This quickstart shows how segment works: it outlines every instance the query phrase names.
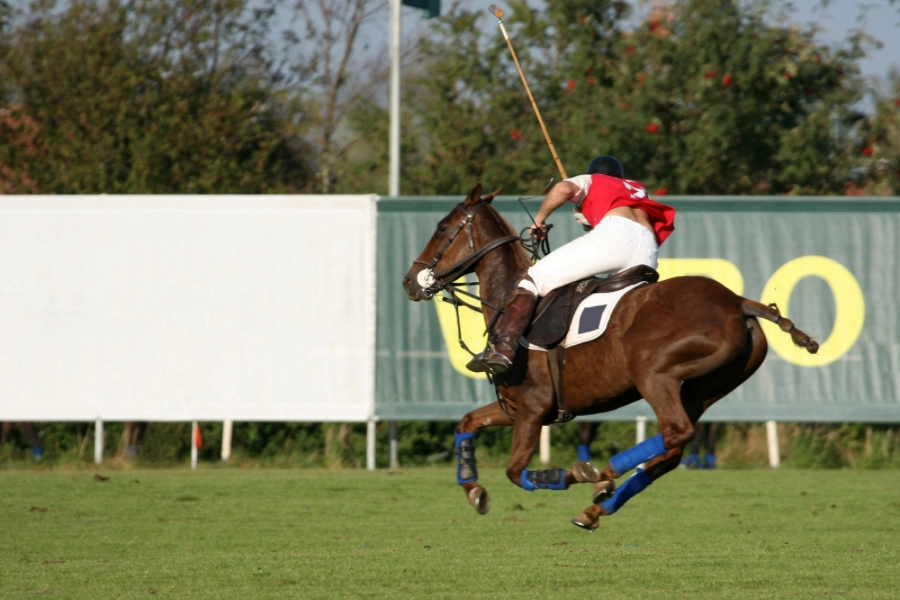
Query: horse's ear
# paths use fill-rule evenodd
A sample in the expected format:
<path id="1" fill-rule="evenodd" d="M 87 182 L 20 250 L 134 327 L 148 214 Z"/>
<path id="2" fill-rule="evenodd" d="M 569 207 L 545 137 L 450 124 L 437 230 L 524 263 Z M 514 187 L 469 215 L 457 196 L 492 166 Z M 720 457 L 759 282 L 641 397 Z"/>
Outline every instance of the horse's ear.
<path id="1" fill-rule="evenodd" d="M 479 182 L 473 187 L 468 196 L 463 202 L 463 206 L 467 208 L 474 204 L 476 202 L 480 200 L 483 189 L 483 185 Z"/>
<path id="2" fill-rule="evenodd" d="M 497 196 L 502 189 L 503 188 L 498 188 L 498 189 L 487 195 L 481 198 L 481 200 L 487 203 L 491 203 L 493 199 Z"/>

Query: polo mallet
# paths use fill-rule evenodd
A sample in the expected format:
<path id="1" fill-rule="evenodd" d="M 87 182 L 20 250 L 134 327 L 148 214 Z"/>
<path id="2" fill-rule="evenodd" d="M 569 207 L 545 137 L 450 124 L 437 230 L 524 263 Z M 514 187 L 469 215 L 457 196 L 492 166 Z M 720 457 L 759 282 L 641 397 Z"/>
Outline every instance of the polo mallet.
<path id="1" fill-rule="evenodd" d="M 567 175 L 559 158 L 546 127 L 542 119 L 540 112 L 531 92 L 504 25 L 502 21 L 503 11 L 496 6 L 491 4 L 488 9 L 497 19 L 500 28 L 512 56 L 517 69 L 536 115 L 544 135 L 562 178 L 566 179 Z"/>

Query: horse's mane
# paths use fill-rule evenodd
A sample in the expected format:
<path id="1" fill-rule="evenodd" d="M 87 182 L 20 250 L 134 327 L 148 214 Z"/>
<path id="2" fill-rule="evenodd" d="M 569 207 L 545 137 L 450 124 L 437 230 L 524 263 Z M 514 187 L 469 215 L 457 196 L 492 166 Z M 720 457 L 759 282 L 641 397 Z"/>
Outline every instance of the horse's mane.
<path id="1" fill-rule="evenodd" d="M 519 236 L 519 234 L 512 226 L 499 212 L 492 204 L 489 204 L 485 207 L 488 208 L 497 226 L 502 231 L 497 237 L 512 235 L 513 236 Z M 518 243 L 514 244 L 517 254 L 530 261 L 528 258 L 528 254 L 522 245 Z"/>

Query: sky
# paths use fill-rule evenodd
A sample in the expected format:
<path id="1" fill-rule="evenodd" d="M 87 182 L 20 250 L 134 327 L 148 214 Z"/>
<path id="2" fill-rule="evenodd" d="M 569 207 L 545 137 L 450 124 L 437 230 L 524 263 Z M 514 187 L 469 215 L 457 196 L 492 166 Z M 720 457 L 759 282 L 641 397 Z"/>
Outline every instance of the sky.
<path id="1" fill-rule="evenodd" d="M 822 0 L 793 0 L 795 20 L 801 24 L 815 23 L 824 29 L 820 35 L 822 41 L 828 43 L 841 42 L 852 29 L 861 27 L 884 44 L 881 49 L 872 49 L 870 57 L 859 62 L 863 73 L 867 77 L 886 78 L 891 66 L 900 72 L 900 1 L 890 4 L 885 0 L 866 2 L 859 2 L 851 0 L 833 0 L 826 8 L 822 8 Z"/>

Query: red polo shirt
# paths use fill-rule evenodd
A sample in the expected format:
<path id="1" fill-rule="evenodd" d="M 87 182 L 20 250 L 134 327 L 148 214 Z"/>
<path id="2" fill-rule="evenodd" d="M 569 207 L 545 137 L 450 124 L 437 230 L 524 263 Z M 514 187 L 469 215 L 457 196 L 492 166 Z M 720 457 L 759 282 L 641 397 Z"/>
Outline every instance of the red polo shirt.
<path id="1" fill-rule="evenodd" d="M 650 199 L 644 186 L 638 181 L 622 179 L 606 175 L 592 174 L 590 187 L 586 196 L 578 208 L 592 227 L 596 226 L 611 209 L 624 206 L 642 209 L 647 213 L 657 239 L 657 243 L 661 245 L 674 229 L 675 209 Z"/>

